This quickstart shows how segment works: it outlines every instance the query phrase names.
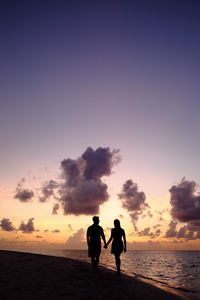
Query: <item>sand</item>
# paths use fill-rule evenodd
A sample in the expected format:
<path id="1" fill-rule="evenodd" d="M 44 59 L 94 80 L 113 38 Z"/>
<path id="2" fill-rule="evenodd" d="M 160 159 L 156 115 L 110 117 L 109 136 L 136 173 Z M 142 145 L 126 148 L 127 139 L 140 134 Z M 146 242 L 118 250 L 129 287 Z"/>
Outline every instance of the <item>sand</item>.
<path id="1" fill-rule="evenodd" d="M 123 275 L 120 277 L 113 271 L 101 266 L 97 273 L 93 273 L 90 263 L 77 261 L 72 259 L 41 255 L 37 254 L 0 250 L 0 295 L 1 299 L 24 299 L 28 300 L 33 299 L 58 299 L 83 299 L 87 300 L 98 299 L 110 300 L 114 299 L 118 300 L 122 299 L 143 300 L 141 299 L 164 300 L 176 300 L 185 298 L 175 295 L 151 285 L 143 282 L 131 276 Z"/>

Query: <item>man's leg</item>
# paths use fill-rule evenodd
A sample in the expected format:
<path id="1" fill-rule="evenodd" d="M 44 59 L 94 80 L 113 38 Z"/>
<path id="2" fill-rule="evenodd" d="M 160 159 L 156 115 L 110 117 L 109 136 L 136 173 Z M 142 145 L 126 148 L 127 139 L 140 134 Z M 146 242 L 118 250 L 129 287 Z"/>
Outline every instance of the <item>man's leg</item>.
<path id="1" fill-rule="evenodd" d="M 96 256 L 96 271 L 98 269 L 99 261 L 99 256 Z"/>
<path id="2" fill-rule="evenodd" d="M 93 270 L 94 272 L 96 267 L 94 266 L 96 266 L 95 257 L 93 256 L 91 256 L 91 261 Z"/>

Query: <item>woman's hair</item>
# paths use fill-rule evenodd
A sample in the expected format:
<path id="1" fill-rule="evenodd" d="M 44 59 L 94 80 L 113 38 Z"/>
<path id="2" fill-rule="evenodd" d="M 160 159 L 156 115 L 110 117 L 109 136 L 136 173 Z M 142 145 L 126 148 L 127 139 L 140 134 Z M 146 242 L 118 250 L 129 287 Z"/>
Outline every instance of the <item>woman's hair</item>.
<path id="1" fill-rule="evenodd" d="M 115 228 L 121 228 L 120 223 L 120 222 L 117 218 L 116 220 L 115 218 L 114 223 Z"/>

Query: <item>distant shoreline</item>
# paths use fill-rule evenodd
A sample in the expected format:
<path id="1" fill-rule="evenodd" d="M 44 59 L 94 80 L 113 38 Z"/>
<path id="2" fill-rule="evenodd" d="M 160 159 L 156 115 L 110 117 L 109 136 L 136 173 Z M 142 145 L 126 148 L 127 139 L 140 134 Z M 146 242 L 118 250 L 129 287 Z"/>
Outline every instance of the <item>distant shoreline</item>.
<path id="1" fill-rule="evenodd" d="M 72 259 L 65 258 L 47 255 L 5 250 L 0 250 L 0 267 L 2 271 L 0 273 L 0 294 L 3 299 L 47 299 L 124 299 L 129 299 L 140 300 L 148 298 L 158 300 L 170 300 L 187 299 L 180 295 L 172 294 L 170 290 L 164 290 L 142 281 L 136 278 L 123 274 L 119 278 L 114 271 L 101 265 L 98 274 L 94 274 L 89 263 Z"/>

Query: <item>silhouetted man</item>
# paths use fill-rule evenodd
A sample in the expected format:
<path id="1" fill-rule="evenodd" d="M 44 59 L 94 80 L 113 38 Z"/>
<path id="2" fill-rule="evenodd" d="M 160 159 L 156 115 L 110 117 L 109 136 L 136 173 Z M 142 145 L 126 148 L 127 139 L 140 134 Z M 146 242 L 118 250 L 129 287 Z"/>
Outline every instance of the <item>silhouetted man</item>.
<path id="1" fill-rule="evenodd" d="M 106 249 L 106 243 L 105 236 L 103 230 L 101 226 L 99 226 L 99 218 L 98 216 L 94 216 L 93 219 L 93 225 L 89 226 L 87 230 L 87 236 L 88 252 L 88 256 L 91 257 L 91 262 L 93 267 L 93 271 L 97 271 L 99 262 L 99 259 L 101 251 L 101 238 L 102 238 L 104 242 L 104 246 Z"/>

